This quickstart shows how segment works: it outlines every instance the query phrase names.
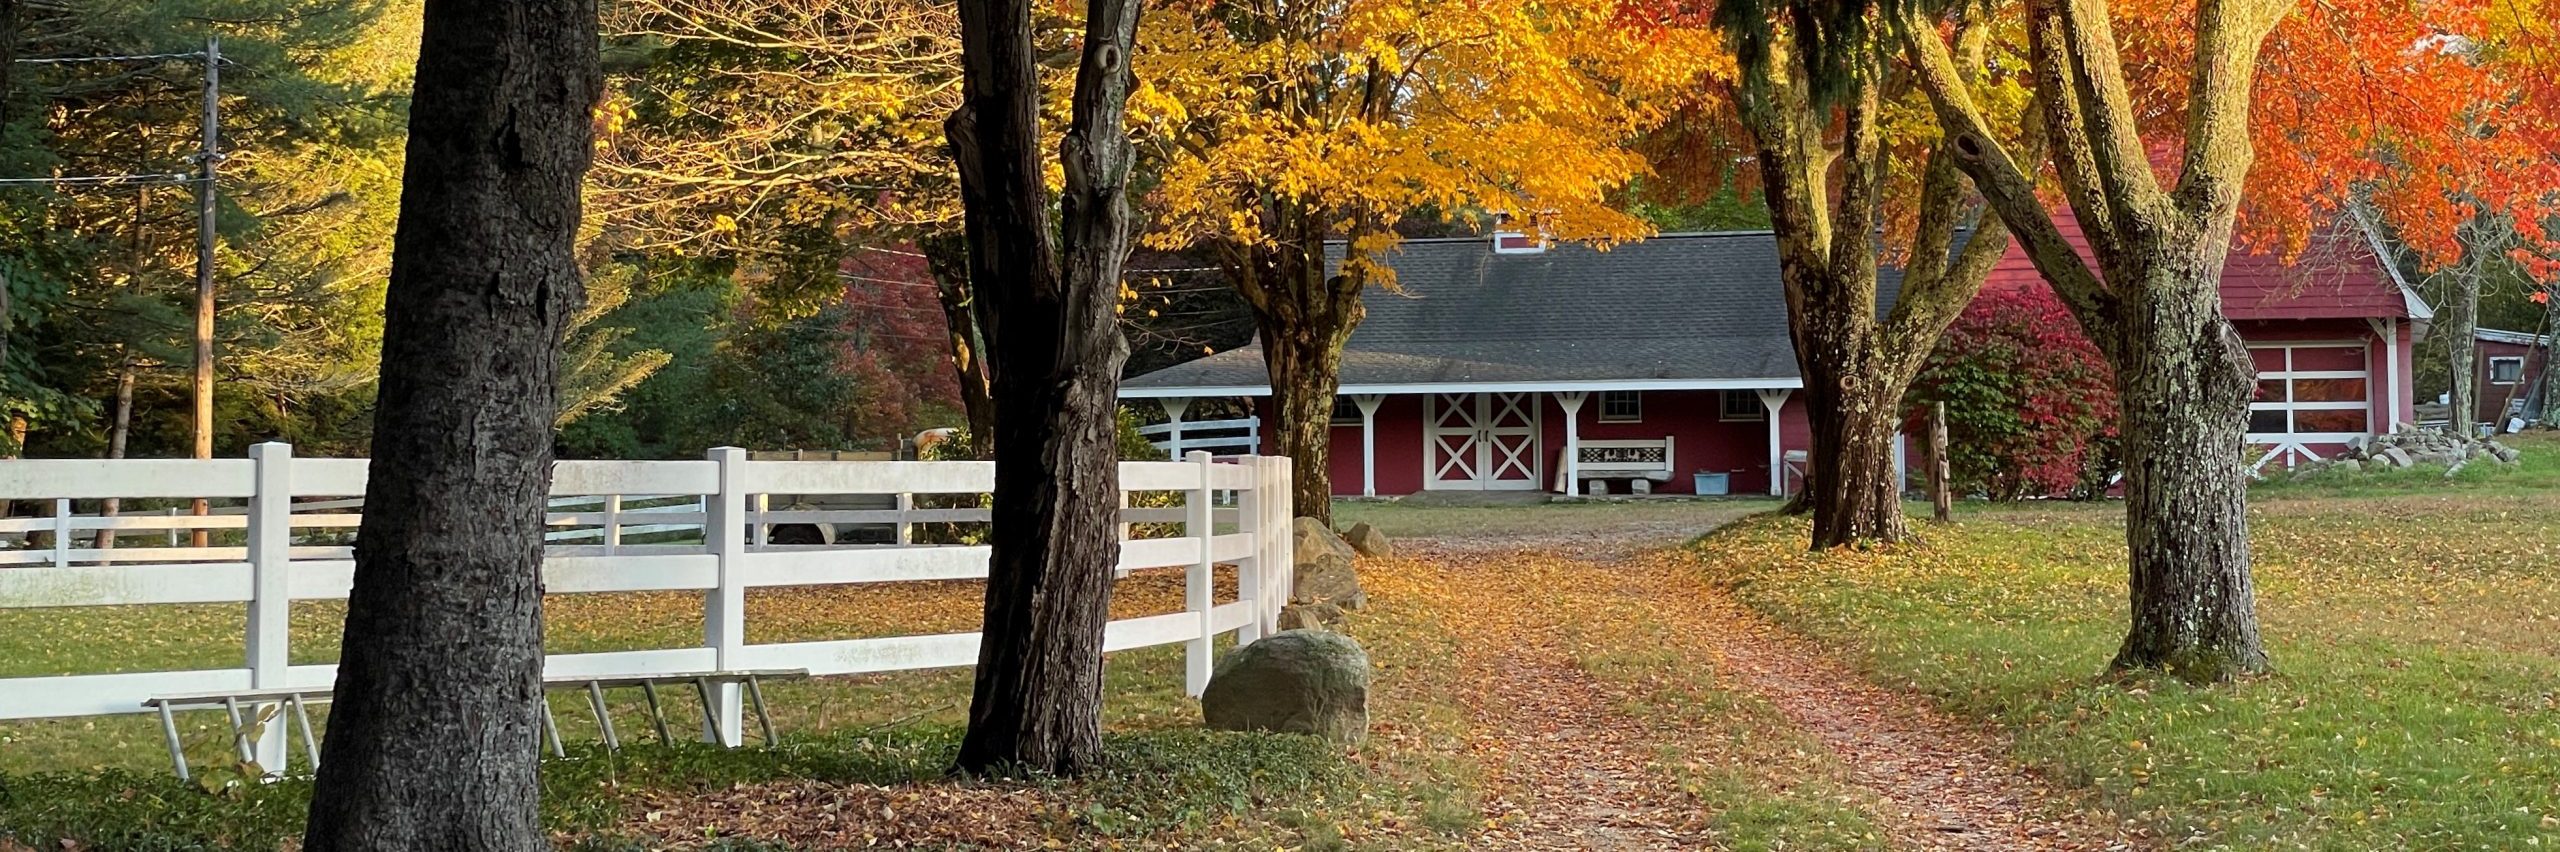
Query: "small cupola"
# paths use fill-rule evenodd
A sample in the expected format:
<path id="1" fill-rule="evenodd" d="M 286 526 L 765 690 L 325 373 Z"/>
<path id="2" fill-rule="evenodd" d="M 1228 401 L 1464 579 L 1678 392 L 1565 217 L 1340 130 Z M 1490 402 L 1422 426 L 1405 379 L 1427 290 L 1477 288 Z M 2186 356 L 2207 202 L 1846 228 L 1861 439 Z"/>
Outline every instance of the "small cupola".
<path id="1" fill-rule="evenodd" d="M 1491 233 L 1493 251 L 1497 254 L 1532 254 L 1546 252 L 1549 243 L 1543 232 L 1534 222 L 1524 222 L 1505 212 L 1497 212 Z"/>

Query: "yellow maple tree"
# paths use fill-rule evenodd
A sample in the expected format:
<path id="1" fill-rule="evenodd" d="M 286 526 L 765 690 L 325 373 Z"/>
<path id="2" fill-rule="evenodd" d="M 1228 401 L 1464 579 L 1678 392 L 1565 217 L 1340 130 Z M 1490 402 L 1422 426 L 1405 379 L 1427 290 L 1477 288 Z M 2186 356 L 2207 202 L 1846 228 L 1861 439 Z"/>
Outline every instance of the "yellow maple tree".
<path id="1" fill-rule="evenodd" d="M 1296 460 L 1298 513 L 1328 519 L 1327 431 L 1343 346 L 1361 319 L 1364 289 L 1395 284 L 1384 257 L 1398 243 L 1398 222 L 1417 216 L 1481 221 L 1497 213 L 1516 214 L 1547 238 L 1608 243 L 1647 236 L 1648 225 L 1622 211 L 1615 196 L 1648 165 L 1628 144 L 1696 94 L 1695 75 L 1722 57 L 1716 40 L 1699 32 L 1620 27 L 1618 0 L 1353 0 L 1323 4 L 1256 0 L 1171 0 L 1150 11 L 1138 61 L 1132 130 L 1160 164 L 1149 200 L 1155 223 L 1145 242 L 1159 249 L 1204 249 L 1227 273 L 1255 315 L 1279 421 L 1279 447 Z"/>

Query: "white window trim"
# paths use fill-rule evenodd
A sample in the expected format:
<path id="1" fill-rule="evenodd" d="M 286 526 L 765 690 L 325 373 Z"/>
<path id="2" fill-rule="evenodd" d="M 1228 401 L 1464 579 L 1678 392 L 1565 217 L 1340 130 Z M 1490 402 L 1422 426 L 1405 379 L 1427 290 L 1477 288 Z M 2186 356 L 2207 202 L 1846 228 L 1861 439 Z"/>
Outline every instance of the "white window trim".
<path id="1" fill-rule="evenodd" d="M 1338 395 L 1329 417 L 1329 426 L 1334 428 L 1359 427 L 1364 423 L 1358 403 L 1349 396 Z M 1346 403 L 1350 405 L 1350 416 L 1346 419 L 1343 415 L 1343 407 Z"/>
<path id="2" fill-rule="evenodd" d="M 2249 411 L 2286 411 L 2288 428 L 2294 424 L 2293 412 L 2312 411 L 2366 411 L 2367 432 L 2248 432 L 2245 439 L 2253 444 L 2273 443 L 2283 445 L 2343 443 L 2351 439 L 2371 436 L 2373 376 L 2370 370 L 2291 370 L 2293 350 L 2299 348 L 2357 348 L 2363 350 L 2370 364 L 2371 348 L 2364 343 L 2349 341 L 2304 341 L 2251 345 L 2250 349 L 2284 350 L 2286 369 L 2258 372 L 2256 379 L 2284 381 L 2287 396 L 2284 400 L 2252 401 Z M 2355 401 L 2291 401 L 2291 379 L 2358 379 L 2364 381 L 2366 399 Z"/>
<path id="3" fill-rule="evenodd" d="M 1767 418 L 1767 405 L 1755 395 L 1745 396 L 1743 391 L 1727 390 L 1719 392 L 1719 422 L 1765 422 Z M 1747 412 L 1736 412 L 1730 401 L 1735 399 L 1744 399 L 1750 403 Z"/>
<path id="4" fill-rule="evenodd" d="M 2515 385 L 2521 383 L 2525 359 L 2521 356 L 2492 356 L 2487 359 L 2487 383 L 2495 385 Z M 2511 363 L 2515 365 L 2517 377 L 2511 380 L 2501 381 L 2496 378 L 2498 374 L 2498 366 L 2502 363 Z"/>
<path id="5" fill-rule="evenodd" d="M 1617 424 L 1636 423 L 1643 423 L 1643 397 L 1641 391 L 1629 390 L 1625 391 L 1603 391 L 1597 400 L 1595 411 L 1596 422 Z M 1631 415 L 1614 415 L 1609 412 L 1609 398 L 1610 394 L 1625 394 L 1634 401 L 1635 413 Z"/>

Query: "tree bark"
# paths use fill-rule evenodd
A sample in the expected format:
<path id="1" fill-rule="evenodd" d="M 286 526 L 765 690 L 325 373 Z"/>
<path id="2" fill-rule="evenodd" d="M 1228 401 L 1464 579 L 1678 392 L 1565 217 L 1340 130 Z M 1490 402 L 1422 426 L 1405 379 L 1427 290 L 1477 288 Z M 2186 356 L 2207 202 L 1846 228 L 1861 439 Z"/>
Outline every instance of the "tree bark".
<path id="1" fill-rule="evenodd" d="M 1740 108 L 1752 138 L 1779 247 L 1780 266 L 1811 436 L 1803 487 L 1785 510 L 1811 515 L 1811 548 L 1897 543 L 1910 537 L 1893 450 L 1905 392 L 1944 330 L 1977 293 L 2011 240 L 1999 216 L 1981 215 L 1970 237 L 1958 244 L 1971 202 L 1964 191 L 1963 176 L 1943 139 L 1925 158 L 1901 289 L 1891 311 L 1879 311 L 1879 202 L 1893 153 L 1881 139 L 1880 119 L 1889 68 L 1870 56 L 1825 100 L 1812 97 L 1815 73 L 1787 30 L 1734 32 L 1740 55 L 1764 57 L 1746 69 Z M 1955 35 L 1968 70 L 1980 67 L 1989 29 L 1967 12 L 1960 16 Z"/>
<path id="2" fill-rule="evenodd" d="M 107 459 L 122 459 L 126 457 L 131 428 L 132 410 L 139 369 L 128 359 L 119 367 L 108 436 Z M 113 549 L 116 544 L 115 530 L 101 529 L 96 531 L 93 543 L 95 548 L 102 550 Z M 121 499 L 110 497 L 101 500 L 99 512 L 101 517 L 115 517 L 120 515 Z"/>
<path id="3" fill-rule="evenodd" d="M 981 645 L 969 718 L 954 770 L 973 775 L 1033 772 L 1075 776 L 1099 765 L 1103 636 L 1114 569 L 1118 560 L 1117 381 L 1128 351 L 1115 314 L 1131 227 L 1127 185 L 1132 155 L 1124 124 L 1139 6 L 1135 0 L 1090 0 L 1068 132 L 1060 148 L 1065 177 L 1054 253 L 1041 158 L 1040 96 L 1030 0 L 990 0 L 960 4 L 965 100 L 947 127 L 961 174 L 971 281 L 991 348 L 996 473 L 991 516 L 993 536 Z"/>
<path id="4" fill-rule="evenodd" d="M 549 847 L 539 822 L 537 774 L 543 661 L 542 538 L 557 397 L 558 345 L 583 296 L 574 247 L 580 216 L 580 187 L 592 152 L 591 113 L 602 86 L 593 0 L 433 0 L 425 13 L 386 312 L 371 464 L 335 696 L 304 845 L 310 850 L 537 850 Z"/>
<path id="5" fill-rule="evenodd" d="M 2466 264 L 2451 272 L 2453 292 L 2447 302 L 2438 327 L 2449 343 L 2446 348 L 2449 368 L 2449 415 L 2453 433 L 2462 436 L 2476 436 L 2477 430 L 2478 388 L 2475 357 L 2479 283 L 2474 266 Z"/>
<path id="6" fill-rule="evenodd" d="M 2549 295 L 2545 303 L 2544 327 L 2541 350 L 2539 403 L 2541 407 L 2540 420 L 2548 428 L 2560 429 L 2560 284 L 2543 290 Z M 2528 356 L 2532 354 L 2529 347 Z"/>
<path id="7" fill-rule="evenodd" d="M 1319 312 L 1255 312 L 1272 391 L 1273 411 L 1279 421 L 1274 432 L 1276 449 L 1293 460 L 1293 516 L 1312 517 L 1330 526 L 1332 488 L 1329 475 L 1332 411 L 1338 391 L 1343 347 L 1364 312 L 1356 289 L 1344 301 Z M 1307 318 L 1293 323 L 1284 319 L 1286 315 Z"/>
<path id="8" fill-rule="evenodd" d="M 2217 283 L 2224 259 L 2216 241 L 2184 241 L 2185 256 L 2157 264 L 2150 283 L 2117 319 L 2126 334 L 2149 342 L 2124 348 L 2113 358 L 2122 408 L 2131 627 L 2112 665 L 2117 669 L 2159 669 L 2194 682 L 2216 682 L 2268 669 L 2255 616 L 2246 506 L 2245 431 L 2256 371 L 2241 337 L 2220 312 Z"/>
<path id="9" fill-rule="evenodd" d="M 2205 0 L 2198 4 L 2183 153 L 2175 187 L 2162 187 L 2140 135 L 2104 2 L 2030 0 L 2027 28 L 2041 123 L 2053 146 L 2052 163 L 2097 263 L 2094 269 L 2063 236 L 2036 190 L 2037 156 L 2021 161 L 2004 148 L 1974 105 L 1936 28 L 1909 10 L 1896 29 L 1968 177 L 2027 246 L 2027 254 L 2116 370 L 2125 461 L 2130 627 L 2111 668 L 2161 670 L 2192 682 L 2220 682 L 2269 670 L 2254 613 L 2242 454 L 2256 371 L 2236 331 L 2222 314 L 2219 290 L 2243 183 L 2253 158 L 2247 128 L 2250 83 L 2262 41 L 2291 8 L 2280 0 Z"/>
<path id="10" fill-rule="evenodd" d="M 1301 206 L 1274 200 L 1256 206 L 1265 230 L 1275 236 L 1268 244 L 1226 243 L 1218 246 L 1218 257 L 1254 314 L 1272 392 L 1276 447 L 1293 461 L 1293 515 L 1331 523 L 1330 434 L 1333 403 L 1338 392 L 1343 348 L 1366 314 L 1362 298 L 1368 279 L 1350 257 L 1329 274 L 1324 248 L 1327 236 L 1320 218 Z M 1348 252 L 1362 235 L 1354 232 L 1344 241 Z"/>
<path id="11" fill-rule="evenodd" d="M 986 362 L 987 344 L 968 277 L 968 250 L 964 240 L 956 234 L 923 238 L 918 244 L 938 287 L 939 302 L 946 319 L 948 342 L 963 406 L 971 458 L 992 458 L 995 417 L 992 384 Z"/>

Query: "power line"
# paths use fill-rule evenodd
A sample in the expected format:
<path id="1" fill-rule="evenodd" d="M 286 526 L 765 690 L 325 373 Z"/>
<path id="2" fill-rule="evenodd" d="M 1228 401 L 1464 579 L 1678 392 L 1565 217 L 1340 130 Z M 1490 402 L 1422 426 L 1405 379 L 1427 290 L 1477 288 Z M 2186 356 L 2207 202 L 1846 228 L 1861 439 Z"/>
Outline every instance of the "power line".
<path id="1" fill-rule="evenodd" d="M 13 60 L 14 62 L 24 64 L 70 64 L 116 62 L 159 61 L 177 59 L 202 60 L 207 54 L 202 51 L 195 52 L 77 57 L 25 58 Z"/>
<path id="2" fill-rule="evenodd" d="M 27 178 L 0 178 L 0 185 L 74 185 L 96 187 L 129 184 L 144 184 L 153 185 L 179 183 L 191 183 L 200 179 L 196 176 L 182 173 L 163 174 L 140 174 Z"/>

